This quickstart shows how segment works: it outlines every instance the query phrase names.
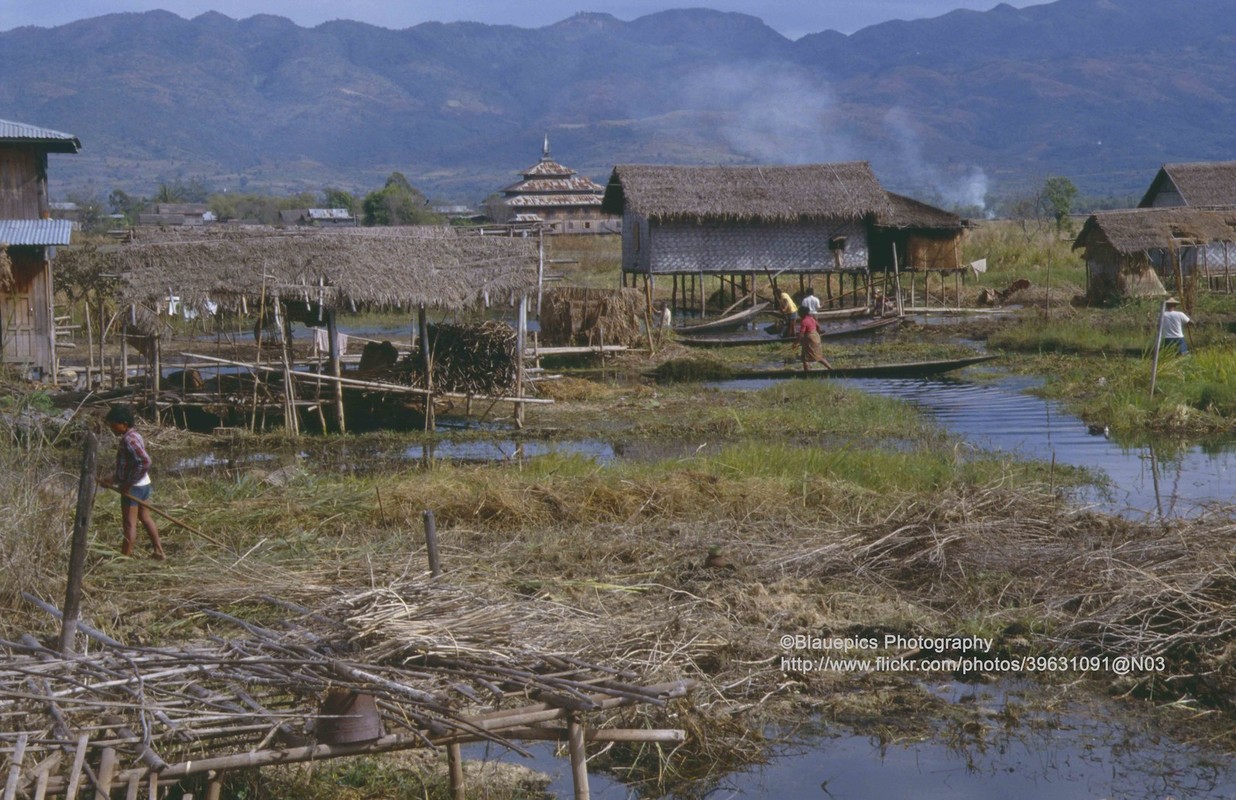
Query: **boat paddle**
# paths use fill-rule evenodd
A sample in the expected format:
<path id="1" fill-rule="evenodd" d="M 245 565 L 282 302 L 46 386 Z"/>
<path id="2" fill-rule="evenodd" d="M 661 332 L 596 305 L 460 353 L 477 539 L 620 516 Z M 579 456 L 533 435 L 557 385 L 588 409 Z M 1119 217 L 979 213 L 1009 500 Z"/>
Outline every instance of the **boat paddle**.
<path id="1" fill-rule="evenodd" d="M 227 547 L 223 543 L 181 520 L 176 518 L 147 502 L 135 497 L 113 485 L 109 485 L 105 487 L 111 489 L 130 501 L 157 514 L 178 526 L 183 528 L 221 547 Z"/>

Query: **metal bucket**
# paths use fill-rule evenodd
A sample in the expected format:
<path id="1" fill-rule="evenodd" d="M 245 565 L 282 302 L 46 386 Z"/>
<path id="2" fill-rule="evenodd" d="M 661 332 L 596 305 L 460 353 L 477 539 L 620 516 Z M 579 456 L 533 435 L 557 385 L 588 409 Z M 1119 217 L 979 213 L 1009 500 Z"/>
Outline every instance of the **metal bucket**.
<path id="1" fill-rule="evenodd" d="M 315 729 L 318 742 L 326 744 L 345 744 L 371 741 L 383 737 L 382 719 L 372 695 L 339 689 L 331 689 L 327 694 L 321 705 Z"/>

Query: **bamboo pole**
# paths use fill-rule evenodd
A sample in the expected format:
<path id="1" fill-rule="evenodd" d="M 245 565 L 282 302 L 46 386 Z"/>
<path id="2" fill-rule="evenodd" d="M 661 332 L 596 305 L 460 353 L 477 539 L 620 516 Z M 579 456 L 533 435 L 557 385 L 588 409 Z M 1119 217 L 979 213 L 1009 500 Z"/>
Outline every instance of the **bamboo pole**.
<path id="1" fill-rule="evenodd" d="M 1163 320 L 1166 309 L 1166 301 L 1161 306 L 1155 337 L 1155 344 L 1152 365 L 1152 373 L 1150 387 L 1150 398 L 1153 398 L 1155 391 L 1157 379 L 1157 371 L 1160 355 L 1162 339 Z"/>
<path id="2" fill-rule="evenodd" d="M 79 479 L 78 498 L 70 554 L 66 593 L 59 646 L 60 654 L 68 659 L 74 655 L 74 643 L 79 621 L 83 578 L 88 545 L 87 539 L 96 490 L 95 474 L 97 467 L 98 442 L 93 432 L 87 432 L 83 448 L 83 457 Z"/>
<path id="3" fill-rule="evenodd" d="M 466 792 L 461 749 L 461 745 L 456 742 L 447 746 L 449 780 L 451 793 L 454 800 L 466 800 Z"/>
<path id="4" fill-rule="evenodd" d="M 590 793 L 587 770 L 587 762 L 584 727 L 579 712 L 571 712 L 568 716 L 568 746 L 573 778 L 575 800 L 589 800 Z"/>
<path id="5" fill-rule="evenodd" d="M 434 428 L 432 365 L 432 359 L 428 334 L 427 310 L 425 304 L 421 303 L 418 307 L 418 336 L 420 341 L 422 362 L 425 376 L 425 411 L 424 430 L 430 433 Z"/>
<path id="6" fill-rule="evenodd" d="M 524 392 L 525 378 L 525 359 L 526 351 L 528 299 L 526 294 L 521 294 L 518 306 L 518 312 L 516 346 L 516 388 L 515 395 L 522 400 Z M 524 406 L 522 402 L 517 401 L 515 405 L 515 412 L 514 417 L 517 428 L 522 428 L 524 423 Z"/>
<path id="7" fill-rule="evenodd" d="M 283 391 L 285 414 L 285 428 L 295 435 L 299 435 L 299 419 L 296 403 L 295 384 L 292 378 L 292 368 L 289 356 L 289 349 L 291 344 L 286 334 L 282 312 L 282 301 L 278 294 L 274 294 L 273 308 L 276 330 L 276 341 L 279 346 L 280 359 L 283 369 L 284 384 Z"/>
<path id="8" fill-rule="evenodd" d="M 337 381 L 347 386 L 407 394 L 425 395 L 430 393 L 424 389 L 396 384 L 348 378 L 335 378 L 331 376 L 320 376 L 314 373 L 292 371 L 293 376 L 309 379 L 320 379 L 328 381 Z M 187 353 L 190 357 L 227 365 L 240 366 L 259 371 L 278 372 L 276 368 L 265 365 L 229 359 L 216 358 L 199 354 Z M 482 395 L 472 395 L 475 399 L 510 402 L 514 402 L 520 398 L 501 396 L 497 397 Z M 532 404 L 552 404 L 552 399 L 536 398 L 523 398 L 521 402 Z M 469 395 L 462 393 L 442 392 L 435 395 L 442 397 L 466 399 Z"/>
<path id="9" fill-rule="evenodd" d="M 106 747 L 101 751 L 100 762 L 96 778 L 95 793 L 96 800 L 108 800 L 117 771 L 118 760 L 116 750 L 111 747 Z"/>
<path id="10" fill-rule="evenodd" d="M 898 318 L 904 317 L 904 309 L 900 279 L 900 272 L 896 246 L 894 242 L 892 246 L 894 269 L 894 286 L 896 297 L 896 307 Z"/>
<path id="11" fill-rule="evenodd" d="M 336 313 L 336 309 L 332 307 L 327 311 L 326 316 L 328 347 L 331 375 L 337 379 L 342 377 L 342 368 L 338 343 L 338 333 Z M 333 388 L 336 421 L 339 433 L 346 433 L 345 410 L 343 394 L 343 384 L 335 381 Z"/>
<path id="12" fill-rule="evenodd" d="M 428 509 L 423 512 L 423 518 L 427 550 L 428 563 L 432 577 L 439 577 L 442 572 L 441 568 L 434 512 Z"/>
<path id="13" fill-rule="evenodd" d="M 29 735 L 25 732 L 20 732 L 17 738 L 14 751 L 10 760 L 10 767 L 3 794 L 3 800 L 15 800 L 19 780 L 21 772 L 21 766 L 24 759 Z"/>
<path id="14" fill-rule="evenodd" d="M 85 760 L 89 738 L 87 733 L 81 733 L 78 738 L 73 762 L 65 794 L 69 800 L 76 798 L 81 779 L 81 775 Z"/>

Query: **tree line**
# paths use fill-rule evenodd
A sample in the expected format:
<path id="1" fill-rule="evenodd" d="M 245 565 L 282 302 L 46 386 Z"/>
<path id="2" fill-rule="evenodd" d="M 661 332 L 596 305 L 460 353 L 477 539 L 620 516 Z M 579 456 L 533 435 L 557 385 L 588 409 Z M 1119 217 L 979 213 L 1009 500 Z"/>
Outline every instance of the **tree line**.
<path id="1" fill-rule="evenodd" d="M 360 196 L 336 187 L 326 187 L 320 192 L 303 192 L 285 196 L 230 191 L 212 192 L 201 179 L 194 178 L 161 183 L 151 197 L 136 195 L 119 188 L 113 189 L 104 200 L 98 192 L 70 192 L 66 199 L 76 205 L 82 225 L 88 229 L 103 229 L 118 224 L 135 225 L 141 214 L 151 212 L 158 203 L 204 203 L 219 221 L 237 221 L 271 225 L 279 223 L 281 211 L 311 208 L 329 208 L 344 209 L 366 226 L 441 224 L 447 220 L 430 208 L 428 198 L 397 170 L 389 176 L 382 187 Z"/>

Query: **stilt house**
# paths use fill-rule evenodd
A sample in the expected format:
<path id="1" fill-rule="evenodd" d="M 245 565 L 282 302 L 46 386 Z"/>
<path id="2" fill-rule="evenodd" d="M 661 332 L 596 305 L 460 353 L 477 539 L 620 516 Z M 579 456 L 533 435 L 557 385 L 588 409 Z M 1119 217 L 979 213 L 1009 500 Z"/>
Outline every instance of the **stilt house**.
<path id="1" fill-rule="evenodd" d="M 619 165 L 614 168 L 606 189 L 602 210 L 622 216 L 622 279 L 643 277 L 647 285 L 661 275 L 672 281 L 676 300 L 682 283 L 685 308 L 695 296 L 704 297 L 703 277 L 714 276 L 737 297 L 752 291 L 769 276 L 782 273 L 792 276 L 847 275 L 866 281 L 870 263 L 869 231 L 876 221 L 893 213 L 889 200 L 867 162 L 778 166 L 677 166 Z"/>
<path id="2" fill-rule="evenodd" d="M 57 246 L 70 244 L 72 221 L 52 218 L 48 192 L 48 153 L 79 153 L 80 141 L 73 135 L 0 119 L 0 252 L 5 252 L 6 258 L 0 261 L 0 359 L 3 363 L 24 365 L 35 378 L 54 376 L 56 365 L 53 302 L 52 260 Z"/>

